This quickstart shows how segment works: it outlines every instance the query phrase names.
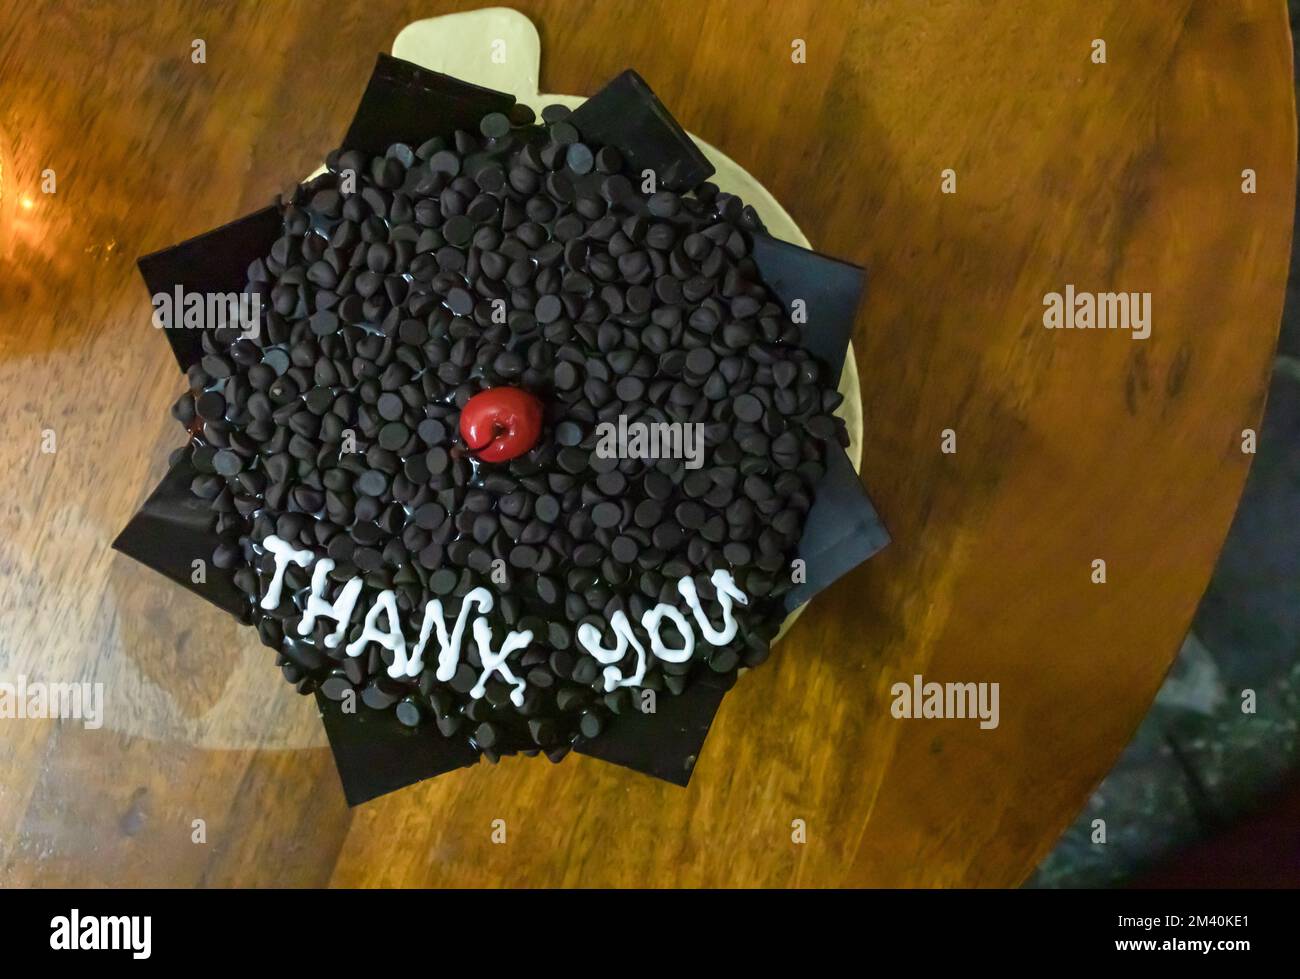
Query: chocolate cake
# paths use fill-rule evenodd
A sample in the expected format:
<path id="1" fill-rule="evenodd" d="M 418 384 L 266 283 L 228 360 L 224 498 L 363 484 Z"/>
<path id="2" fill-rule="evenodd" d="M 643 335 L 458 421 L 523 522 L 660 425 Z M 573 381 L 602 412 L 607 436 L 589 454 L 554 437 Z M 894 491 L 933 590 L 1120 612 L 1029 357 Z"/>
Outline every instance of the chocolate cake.
<path id="1" fill-rule="evenodd" d="M 333 719 L 386 711 L 422 737 L 446 739 L 469 757 L 524 752 L 560 760 L 573 746 L 596 743 L 624 721 L 650 731 L 665 702 L 701 685 L 724 692 L 740 669 L 763 663 L 802 576 L 799 546 L 829 460 L 849 440 L 836 410 L 838 367 L 811 352 L 802 331 L 804 301 L 773 293 L 754 255 L 771 243 L 755 210 L 705 180 L 707 164 L 687 153 L 666 160 L 610 130 L 618 113 L 547 106 L 538 120 L 526 106 L 476 103 L 462 95 L 459 129 L 418 133 L 406 114 L 407 138 L 378 148 L 363 111 L 325 169 L 259 218 L 275 238 L 241 276 L 254 313 L 189 335 L 188 388 L 172 409 L 188 437 L 176 460 L 216 542 L 208 557 L 236 590 L 228 600 L 271 647 L 284 680 L 337 706 Z M 623 96 L 674 123 L 646 88 Z M 643 83 L 630 72 L 612 86 L 612 96 Z"/>

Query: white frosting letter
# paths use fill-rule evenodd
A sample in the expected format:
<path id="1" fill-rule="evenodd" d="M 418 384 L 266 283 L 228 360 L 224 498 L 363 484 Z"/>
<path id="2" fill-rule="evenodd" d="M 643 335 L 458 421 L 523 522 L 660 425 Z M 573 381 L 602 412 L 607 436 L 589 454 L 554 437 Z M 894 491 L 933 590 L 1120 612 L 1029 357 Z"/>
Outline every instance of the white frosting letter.
<path id="1" fill-rule="evenodd" d="M 683 615 L 675 607 L 665 604 L 659 604 L 645 613 L 642 618 L 642 624 L 649 635 L 652 653 L 658 658 L 667 662 L 680 663 L 690 659 L 694 648 L 694 636 L 689 624 Z M 681 635 L 683 643 L 681 648 L 674 650 L 668 648 L 663 644 L 660 634 L 660 624 L 663 617 L 671 620 Z"/>
<path id="2" fill-rule="evenodd" d="M 406 645 L 399 623 L 395 592 L 391 590 L 383 590 L 377 597 L 375 602 L 367 612 L 362 633 L 356 640 L 346 646 L 346 651 L 349 656 L 358 656 L 369 641 L 374 641 L 394 653 L 394 667 L 398 661 L 405 663 Z M 380 613 L 386 614 L 387 630 L 381 631 L 376 627 Z M 391 666 L 389 675 L 395 675 Z"/>
<path id="3" fill-rule="evenodd" d="M 722 646 L 734 639 L 737 632 L 737 624 L 732 614 L 733 599 L 741 605 L 748 605 L 748 597 L 737 587 L 731 574 L 726 569 L 718 569 L 713 572 L 710 580 L 715 589 L 722 612 L 723 624 L 720 630 L 713 629 L 701 605 L 693 579 L 687 575 L 678 581 L 678 590 L 686 600 L 705 640 L 715 646 Z"/>
<path id="4" fill-rule="evenodd" d="M 274 557 L 275 569 L 259 606 L 264 609 L 275 609 L 280 604 L 284 575 L 288 564 L 292 563 L 304 568 L 310 565 L 315 556 L 311 550 L 297 550 L 288 542 L 275 535 L 268 535 L 262 542 L 262 547 Z"/>
<path id="5" fill-rule="evenodd" d="M 491 648 L 492 638 L 491 628 L 486 619 L 479 617 L 474 620 L 473 631 L 482 665 L 482 672 L 477 682 L 470 691 L 471 698 L 479 699 L 485 695 L 487 678 L 494 672 L 499 673 L 504 680 L 515 686 L 509 697 L 516 707 L 523 706 L 526 681 L 515 677 L 505 661 L 511 652 L 526 647 L 532 640 L 532 631 L 508 632 L 498 652 L 493 652 Z"/>
<path id="6" fill-rule="evenodd" d="M 603 673 L 606 691 L 610 692 L 621 686 L 638 686 L 644 678 L 646 663 L 646 653 L 634 634 L 625 613 L 621 609 L 614 612 L 609 623 L 615 637 L 615 644 L 611 649 L 602 645 L 600 631 L 590 623 L 580 624 L 577 635 L 578 641 L 596 659 L 606 667 Z M 623 659 L 629 645 L 637 652 L 637 665 L 635 675 L 626 679 L 615 665 Z"/>
<path id="7" fill-rule="evenodd" d="M 357 577 L 351 578 L 345 585 L 335 603 L 324 601 L 327 575 L 335 568 L 335 562 L 329 558 L 321 558 L 314 568 L 311 586 L 304 613 L 296 631 L 302 636 L 310 635 L 317 618 L 322 615 L 336 620 L 339 624 L 334 632 L 325 637 L 324 644 L 331 648 L 337 647 L 346 633 L 358 598 L 362 589 L 362 580 Z"/>
<path id="8" fill-rule="evenodd" d="M 426 606 L 420 635 L 409 663 L 402 660 L 405 675 L 415 677 L 423 670 L 423 653 L 431 632 L 436 629 L 439 652 L 436 680 L 447 682 L 453 677 L 458 664 L 465 625 L 472 605 L 483 613 L 490 612 L 494 605 L 494 598 L 486 588 L 479 587 L 470 591 L 463 599 L 458 616 L 450 636 L 448 635 L 444 619 L 442 602 L 438 599 L 431 600 Z M 397 672 L 398 664 L 396 659 L 389 672 L 391 676 L 398 677 L 403 673 Z"/>

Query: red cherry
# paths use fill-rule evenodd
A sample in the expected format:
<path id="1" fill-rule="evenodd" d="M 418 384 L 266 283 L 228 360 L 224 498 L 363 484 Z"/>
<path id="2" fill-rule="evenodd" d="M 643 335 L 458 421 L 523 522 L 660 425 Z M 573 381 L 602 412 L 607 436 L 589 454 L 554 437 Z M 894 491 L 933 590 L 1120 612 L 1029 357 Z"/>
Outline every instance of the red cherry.
<path id="1" fill-rule="evenodd" d="M 483 461 L 495 463 L 507 461 L 526 453 L 536 444 L 541 432 L 543 412 L 542 404 L 535 396 L 521 389 L 510 387 L 494 387 L 472 396 L 461 411 L 459 427 L 461 435 L 468 447 L 476 452 Z"/>

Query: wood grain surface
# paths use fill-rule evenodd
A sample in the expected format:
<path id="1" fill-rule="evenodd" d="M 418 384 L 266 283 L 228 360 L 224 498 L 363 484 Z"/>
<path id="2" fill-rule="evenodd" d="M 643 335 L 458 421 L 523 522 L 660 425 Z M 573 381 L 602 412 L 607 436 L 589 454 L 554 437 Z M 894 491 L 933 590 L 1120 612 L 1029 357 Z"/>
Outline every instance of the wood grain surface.
<path id="1" fill-rule="evenodd" d="M 1291 47 L 1283 0 L 1043 0 L 1039 2 L 529 0 L 520 4 L 542 34 L 542 90 L 589 94 L 625 66 L 636 66 L 684 124 L 738 160 L 768 186 L 820 249 L 866 265 L 872 278 L 855 337 L 867 421 L 863 475 L 896 543 L 817 600 L 764 667 L 745 676 L 726 702 L 686 791 L 593 761 L 511 759 L 446 776 L 347 811 L 311 702 L 284 685 L 254 633 L 109 549 L 109 542 L 159 478 L 180 433 L 166 411 L 182 386 L 133 265 L 137 257 L 248 212 L 313 168 L 344 132 L 376 56 L 408 21 L 473 5 L 436 2 L 119 3 L 8 3 L 0 13 L 0 679 L 103 682 L 107 720 L 97 731 L 73 721 L 0 720 L 0 883 L 11 885 L 1016 885 L 1047 851 L 1127 741 L 1160 684 L 1206 584 L 1250 466 L 1240 434 L 1260 421 L 1287 273 L 1297 169 Z M 1153 335 L 1044 330 L 1042 296 L 1065 288 L 1151 292 Z M 892 718 L 890 687 L 917 674 L 929 680 L 1000 683 L 1000 724 Z M 943 169 L 956 170 L 957 194 L 939 192 Z M 957 453 L 940 452 L 941 431 L 956 431 Z M 206 41 L 207 64 L 190 61 L 193 39 Z M 1090 581 L 1096 558 L 1107 561 L 1107 584 Z M 792 40 L 806 41 L 807 63 L 791 62 Z M 1241 192 L 1245 168 L 1257 172 L 1258 193 Z M 1106 63 L 1091 62 L 1094 38 L 1107 41 Z"/>

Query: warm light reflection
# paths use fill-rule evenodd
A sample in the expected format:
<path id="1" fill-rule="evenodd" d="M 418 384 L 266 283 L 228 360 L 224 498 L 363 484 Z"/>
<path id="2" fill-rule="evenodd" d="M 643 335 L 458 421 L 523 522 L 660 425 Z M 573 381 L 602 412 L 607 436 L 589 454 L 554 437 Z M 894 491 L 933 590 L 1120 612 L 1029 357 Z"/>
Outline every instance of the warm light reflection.
<path id="1" fill-rule="evenodd" d="M 6 132 L 0 129 L 0 263 L 10 276 L 27 277 L 35 267 L 67 267 L 72 258 L 59 239 L 66 236 L 68 229 L 59 208 L 52 208 L 52 200 L 42 200 L 44 188 L 36 182 L 19 179 L 19 174 L 23 172 Z M 28 164 L 33 175 L 42 172 L 36 164 Z M 33 284 L 30 280 L 20 284 L 25 288 Z"/>

